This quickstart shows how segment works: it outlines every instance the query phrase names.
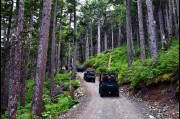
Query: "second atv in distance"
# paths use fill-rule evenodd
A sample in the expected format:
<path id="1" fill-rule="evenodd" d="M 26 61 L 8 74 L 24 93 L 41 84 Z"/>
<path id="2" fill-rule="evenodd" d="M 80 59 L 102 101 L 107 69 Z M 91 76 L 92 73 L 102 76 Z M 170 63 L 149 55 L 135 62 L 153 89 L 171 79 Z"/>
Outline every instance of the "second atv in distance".
<path id="1" fill-rule="evenodd" d="M 116 74 L 114 73 L 102 73 L 100 74 L 99 87 L 99 92 L 101 97 L 105 96 L 107 94 L 111 94 L 115 95 L 119 97 L 119 86 L 116 80 Z"/>
<path id="2" fill-rule="evenodd" d="M 90 81 L 95 82 L 96 77 L 95 70 L 91 68 L 87 68 L 85 72 L 84 73 L 84 78 L 87 82 Z"/>

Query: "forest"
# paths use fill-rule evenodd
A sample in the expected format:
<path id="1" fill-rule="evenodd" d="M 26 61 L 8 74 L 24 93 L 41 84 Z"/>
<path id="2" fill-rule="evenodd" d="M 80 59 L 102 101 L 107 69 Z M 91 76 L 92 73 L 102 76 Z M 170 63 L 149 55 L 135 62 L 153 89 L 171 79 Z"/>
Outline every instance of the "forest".
<path id="1" fill-rule="evenodd" d="M 87 67 L 93 67 L 96 71 L 97 75 L 104 71 L 115 72 L 118 76 L 118 84 L 121 85 L 127 84 L 134 90 L 156 83 L 169 81 L 176 83 L 176 93 L 179 93 L 179 4 L 179 0 L 39 0 L 1 0 L 1 119 L 28 119 L 45 118 L 50 119 L 69 111 L 78 102 L 73 93 L 81 84 L 75 75 L 77 74 L 76 67 L 79 63 Z M 110 55 L 111 57 L 110 68 L 108 65 Z M 67 66 L 67 70 L 63 69 Z"/>

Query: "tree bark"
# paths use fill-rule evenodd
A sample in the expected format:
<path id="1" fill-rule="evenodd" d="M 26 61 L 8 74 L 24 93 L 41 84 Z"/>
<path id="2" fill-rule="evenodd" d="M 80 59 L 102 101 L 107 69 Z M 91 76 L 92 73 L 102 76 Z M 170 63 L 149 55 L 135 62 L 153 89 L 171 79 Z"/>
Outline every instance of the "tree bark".
<path id="1" fill-rule="evenodd" d="M 57 61 L 57 63 L 56 72 L 57 70 L 56 74 L 60 73 L 59 72 L 59 71 L 61 64 L 60 54 L 61 52 L 61 34 L 60 35 L 59 37 L 58 48 Z M 62 26 L 61 24 L 62 18 L 60 18 L 60 31 L 58 32 L 62 33 L 61 32 Z M 61 12 L 62 14 L 62 10 L 61 8 Z"/>
<path id="2" fill-rule="evenodd" d="M 161 40 L 162 49 L 164 49 L 165 48 L 164 43 L 165 41 L 166 43 L 165 38 L 164 26 L 162 14 L 161 2 L 160 0 L 160 4 L 158 8 L 159 24 L 160 28 Z"/>
<path id="3" fill-rule="evenodd" d="M 14 3 L 13 0 L 11 0 L 11 6 L 10 10 L 11 12 L 9 16 L 8 22 L 9 22 L 8 26 L 7 37 L 7 43 L 9 43 L 9 40 L 11 27 L 12 18 L 13 6 Z"/>
<path id="4" fill-rule="evenodd" d="M 74 34 L 75 32 L 74 37 L 74 46 L 73 59 L 73 63 L 72 68 L 73 66 L 72 75 L 71 79 L 75 79 L 76 75 L 76 65 L 77 51 L 77 38 L 76 40 L 77 31 L 76 18 L 76 0 L 74 0 Z"/>
<path id="5" fill-rule="evenodd" d="M 91 55 L 92 57 L 94 53 L 93 50 L 93 46 L 92 33 L 92 21 L 91 19 L 90 30 L 90 36 L 91 48 Z"/>
<path id="6" fill-rule="evenodd" d="M 71 63 L 70 60 L 71 62 L 70 50 L 71 50 L 70 39 L 69 37 L 68 42 L 68 69 L 69 73 L 71 70 L 71 66 L 70 68 Z M 70 21 L 69 26 L 70 24 L 71 26 L 72 15 L 70 13 Z M 70 31 L 70 26 L 69 27 L 69 33 Z"/>
<path id="7" fill-rule="evenodd" d="M 121 35 L 122 37 L 121 30 L 121 26 L 119 26 L 118 29 L 118 47 L 122 46 L 121 45 L 122 39 Z"/>
<path id="8" fill-rule="evenodd" d="M 165 13 L 163 17 L 164 19 L 164 25 L 165 31 L 168 31 L 167 22 L 166 9 L 165 7 Z"/>
<path id="9" fill-rule="evenodd" d="M 31 38 L 32 34 L 33 24 L 33 14 L 32 12 L 29 19 L 29 23 L 27 29 L 28 33 L 26 37 L 27 40 L 25 45 L 24 52 L 24 58 L 22 62 L 23 68 L 22 72 L 21 85 L 20 100 L 20 104 L 21 106 L 25 106 L 25 99 L 26 87 L 26 83 L 28 76 L 28 66 L 30 51 Z"/>
<path id="10" fill-rule="evenodd" d="M 172 3 L 171 5 L 171 0 L 169 0 L 169 21 L 170 27 L 169 25 L 170 33 L 170 37 L 169 35 L 170 38 L 168 42 L 170 49 L 172 45 L 172 37 L 173 33 L 171 32 L 173 32 L 172 30 L 173 24 L 173 20 L 172 22 L 173 17 L 172 14 L 173 16 Z"/>
<path id="11" fill-rule="evenodd" d="M 157 46 L 157 42 L 156 31 L 157 33 L 156 28 L 156 22 L 154 18 L 153 7 L 152 0 L 146 0 L 147 9 L 148 15 L 149 27 L 149 31 L 150 45 L 150 53 L 152 58 L 153 58 L 156 62 L 158 58 Z"/>
<path id="12" fill-rule="evenodd" d="M 47 57 L 48 40 L 49 34 L 50 18 L 51 4 L 51 0 L 44 0 L 43 2 L 42 17 L 40 29 L 39 38 L 38 54 L 37 59 L 36 73 L 34 83 L 34 91 L 32 101 L 32 105 L 31 110 L 32 116 L 41 116 L 42 110 L 43 112 L 42 106 L 42 102 L 44 83 L 45 72 Z"/>
<path id="13" fill-rule="evenodd" d="M 166 7 L 166 17 L 167 21 L 168 33 L 168 46 L 171 47 L 172 43 L 171 45 L 172 41 L 172 8 L 170 3 L 171 3 L 169 0 L 169 12 L 167 6 Z"/>
<path id="14" fill-rule="evenodd" d="M 100 56 L 101 49 L 99 48 L 101 48 L 100 45 L 101 47 L 100 40 L 100 18 L 98 18 L 98 42 L 97 51 L 97 55 Z"/>
<path id="15" fill-rule="evenodd" d="M 139 28 L 140 43 L 141 57 L 141 59 L 144 61 L 146 59 L 145 46 L 144 30 L 143 26 L 143 22 L 142 7 L 142 0 L 138 0 L 137 5 L 138 3 L 138 14 Z"/>
<path id="16" fill-rule="evenodd" d="M 126 33 L 127 37 L 127 41 L 128 53 L 128 67 L 131 67 L 132 63 L 132 52 L 131 37 L 131 30 L 130 26 L 131 28 L 130 23 L 130 16 L 131 18 L 130 9 L 130 0 L 126 0 L 126 29 L 127 35 Z"/>
<path id="17" fill-rule="evenodd" d="M 179 0 L 176 0 L 177 9 L 177 13 L 178 23 L 178 32 L 179 30 Z"/>
<path id="18" fill-rule="evenodd" d="M 58 48 L 57 61 L 57 65 L 56 74 L 60 73 L 59 72 L 59 69 L 62 69 L 60 68 L 61 64 L 61 60 L 60 58 L 61 52 L 61 34 L 59 37 Z M 60 24 L 60 34 L 61 32 L 61 22 Z"/>
<path id="19" fill-rule="evenodd" d="M 113 27 L 111 22 L 111 30 L 112 34 L 111 32 L 112 36 L 112 50 L 114 50 L 114 40 L 113 31 Z"/>
<path id="20" fill-rule="evenodd" d="M 173 14 L 173 20 L 174 18 L 173 22 L 174 20 L 175 33 L 176 38 L 179 40 L 179 35 L 178 28 L 176 27 L 178 27 L 176 15 L 175 7 L 174 0 L 171 0 L 172 4 L 171 2 L 172 6 Z"/>
<path id="21" fill-rule="evenodd" d="M 88 28 L 89 30 L 89 25 L 87 23 L 86 30 L 86 47 L 85 51 L 86 49 L 85 56 L 85 60 L 88 60 L 89 58 L 89 42 L 88 35 L 89 37 L 88 32 L 89 32 Z"/>
<path id="22" fill-rule="evenodd" d="M 15 26 L 13 30 L 12 39 L 11 57 L 10 61 L 11 63 L 11 72 L 10 77 L 11 75 L 9 82 L 9 90 L 8 107 L 8 115 L 9 119 L 15 119 L 16 117 L 17 103 L 19 95 L 20 80 L 21 74 L 20 76 L 21 70 L 21 60 L 22 36 L 23 27 L 24 9 L 24 2 L 23 0 L 19 0 L 17 6 L 16 6 L 18 9 L 17 15 L 17 19 L 15 23 Z"/>
<path id="23" fill-rule="evenodd" d="M 83 62 L 83 50 L 82 45 L 83 47 L 82 43 L 80 43 L 79 47 L 80 51 L 79 49 L 80 53 L 79 52 L 80 56 L 80 60 L 81 58 L 80 62 Z"/>
<path id="24" fill-rule="evenodd" d="M 136 31 L 135 29 L 136 39 L 138 46 L 139 49 L 140 47 L 140 40 L 139 35 L 139 31 L 138 26 Z M 144 45 L 144 47 L 145 47 L 145 46 Z"/>
<path id="25" fill-rule="evenodd" d="M 166 16 L 165 14 L 166 18 L 166 22 L 168 34 L 168 42 L 170 38 L 170 31 L 169 26 L 170 28 L 169 20 L 168 9 L 167 5 L 165 6 Z"/>
<path id="26" fill-rule="evenodd" d="M 104 32 L 104 51 L 107 51 L 107 29 L 105 27 Z"/>
<path id="27" fill-rule="evenodd" d="M 51 76 L 50 80 L 51 78 L 50 83 L 50 87 L 51 97 L 54 89 L 54 76 L 55 62 L 55 55 L 56 41 L 56 20 L 57 6 L 57 0 L 54 0 L 54 11 L 53 20 L 53 24 L 52 39 L 51 54 Z"/>
<path id="28" fill-rule="evenodd" d="M 129 17 L 130 21 L 130 29 L 131 41 L 131 45 L 133 46 L 131 46 L 134 57 L 136 57 L 136 53 L 135 50 L 133 37 L 132 26 L 131 16 Z"/>
<path id="29" fill-rule="evenodd" d="M 1 82 L 1 112 L 5 110 L 7 108 L 8 104 L 8 90 L 6 88 L 8 87 L 9 83 L 9 77 L 8 79 L 9 74 L 8 72 L 9 62 L 10 48 L 9 41 L 11 26 L 12 20 L 13 4 L 14 3 L 13 0 L 11 0 L 11 4 L 10 13 L 8 17 L 8 24 L 7 35 L 4 31 L 5 35 L 4 40 L 4 46 L 2 54 L 3 59 L 2 60 L 3 63 L 2 64 Z"/>
<path id="30" fill-rule="evenodd" d="M 71 62 L 71 57 L 70 52 L 71 48 L 70 43 L 70 37 L 68 40 L 68 59 L 67 57 L 68 61 L 67 60 L 68 64 L 68 72 L 72 71 L 71 70 L 71 66 L 70 68 Z"/>

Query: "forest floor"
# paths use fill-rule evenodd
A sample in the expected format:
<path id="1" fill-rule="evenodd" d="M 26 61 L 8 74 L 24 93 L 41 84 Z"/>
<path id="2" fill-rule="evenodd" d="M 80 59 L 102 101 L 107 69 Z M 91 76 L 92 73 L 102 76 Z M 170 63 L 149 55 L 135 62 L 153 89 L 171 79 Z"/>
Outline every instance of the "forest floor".
<path id="1" fill-rule="evenodd" d="M 178 119 L 179 117 L 179 101 L 172 95 L 174 95 L 173 91 L 175 86 L 173 85 L 175 84 L 164 84 L 142 89 L 137 91 L 136 92 L 132 90 L 126 85 L 120 86 L 120 97 L 100 97 L 98 92 L 99 82 L 97 77 L 95 83 L 87 82 L 83 81 L 83 73 L 78 73 L 78 76 L 81 82 L 81 92 L 84 96 L 81 97 L 78 104 L 73 107 L 69 112 L 58 117 L 55 119 Z"/>

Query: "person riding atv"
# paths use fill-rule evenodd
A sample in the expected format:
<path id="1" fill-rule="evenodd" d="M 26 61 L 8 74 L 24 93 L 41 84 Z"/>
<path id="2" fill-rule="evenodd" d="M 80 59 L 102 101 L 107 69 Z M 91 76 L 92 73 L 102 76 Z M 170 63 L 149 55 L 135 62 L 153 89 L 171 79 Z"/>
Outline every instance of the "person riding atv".
<path id="1" fill-rule="evenodd" d="M 102 73 L 100 74 L 99 87 L 99 92 L 101 97 L 102 97 L 106 94 L 113 94 L 117 96 L 119 96 L 119 86 L 116 80 L 116 74 L 114 73 Z"/>

